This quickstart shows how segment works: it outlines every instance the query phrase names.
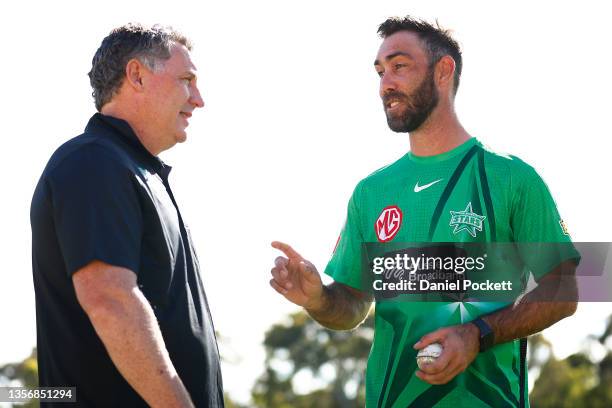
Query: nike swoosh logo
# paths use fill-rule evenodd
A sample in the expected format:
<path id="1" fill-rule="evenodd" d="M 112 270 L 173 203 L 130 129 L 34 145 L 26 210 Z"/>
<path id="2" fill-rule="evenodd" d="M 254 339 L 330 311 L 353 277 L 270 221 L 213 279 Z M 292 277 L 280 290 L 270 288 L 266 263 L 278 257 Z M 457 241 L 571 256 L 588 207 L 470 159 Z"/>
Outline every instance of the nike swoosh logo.
<path id="1" fill-rule="evenodd" d="M 417 193 L 439 182 L 443 180 L 444 179 L 439 179 L 430 183 L 420 186 L 419 187 L 418 180 L 414 187 L 414 192 Z"/>

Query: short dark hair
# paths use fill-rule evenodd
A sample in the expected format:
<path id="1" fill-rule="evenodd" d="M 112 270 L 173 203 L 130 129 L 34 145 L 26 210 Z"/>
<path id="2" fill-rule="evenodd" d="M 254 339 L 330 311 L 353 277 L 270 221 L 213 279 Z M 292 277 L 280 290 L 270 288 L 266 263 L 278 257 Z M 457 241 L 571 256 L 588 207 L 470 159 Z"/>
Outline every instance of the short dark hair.
<path id="1" fill-rule="evenodd" d="M 93 90 L 92 95 L 94 99 L 96 108 L 99 112 L 102 107 L 111 100 L 122 84 L 125 74 L 125 68 L 129 60 L 136 58 L 151 69 L 156 70 L 157 62 L 169 59 L 171 55 L 171 48 L 173 43 L 181 44 L 191 51 L 191 43 L 185 36 L 168 26 L 155 25 L 150 27 L 135 23 L 129 23 L 112 30 L 108 36 L 104 38 L 93 58 L 91 71 L 88 73 Z"/>
<path id="2" fill-rule="evenodd" d="M 428 22 L 408 16 L 403 17 L 391 17 L 380 24 L 377 31 L 381 38 L 385 38 L 399 31 L 407 31 L 416 33 L 419 38 L 423 43 L 429 56 L 429 63 L 431 67 L 437 63 L 443 56 L 448 55 L 452 57 L 455 62 L 454 85 L 454 92 L 456 93 L 458 88 L 462 69 L 462 58 L 460 46 L 451 36 L 450 31 L 440 27 L 437 20 L 435 26 Z"/>

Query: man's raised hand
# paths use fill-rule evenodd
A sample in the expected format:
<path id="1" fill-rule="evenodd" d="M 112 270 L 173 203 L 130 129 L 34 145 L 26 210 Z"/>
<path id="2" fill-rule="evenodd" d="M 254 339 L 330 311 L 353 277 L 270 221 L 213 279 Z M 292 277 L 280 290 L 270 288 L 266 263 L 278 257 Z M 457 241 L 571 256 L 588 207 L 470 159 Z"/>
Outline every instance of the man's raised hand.
<path id="1" fill-rule="evenodd" d="M 309 310 L 318 310 L 322 305 L 323 286 L 320 275 L 313 264 L 304 258 L 289 245 L 275 240 L 271 245 L 284 253 L 285 257 L 280 256 L 275 259 L 275 265 L 271 270 L 272 278 L 269 283 L 277 292 L 281 294 L 290 301 Z"/>

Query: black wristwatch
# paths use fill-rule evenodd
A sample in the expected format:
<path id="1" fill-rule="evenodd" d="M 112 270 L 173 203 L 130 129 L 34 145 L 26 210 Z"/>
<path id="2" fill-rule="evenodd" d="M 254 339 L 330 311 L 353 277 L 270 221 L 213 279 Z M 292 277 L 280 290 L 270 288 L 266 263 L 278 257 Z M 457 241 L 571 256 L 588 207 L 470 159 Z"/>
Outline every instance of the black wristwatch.
<path id="1" fill-rule="evenodd" d="M 479 351 L 483 352 L 487 350 L 493 346 L 494 342 L 494 334 L 490 326 L 481 318 L 477 318 L 471 322 L 478 328 L 480 333 L 479 338 Z"/>

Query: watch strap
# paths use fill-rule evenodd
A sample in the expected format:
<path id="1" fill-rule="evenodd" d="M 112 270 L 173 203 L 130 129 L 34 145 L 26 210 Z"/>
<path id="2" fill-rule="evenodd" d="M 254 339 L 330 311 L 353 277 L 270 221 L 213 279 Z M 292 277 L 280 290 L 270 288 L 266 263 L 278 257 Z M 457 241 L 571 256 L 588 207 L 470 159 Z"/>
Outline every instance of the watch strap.
<path id="1" fill-rule="evenodd" d="M 483 319 L 479 317 L 471 322 L 479 329 L 479 351 L 482 352 L 487 350 L 493 346 L 494 342 L 494 334 L 491 328 Z"/>

